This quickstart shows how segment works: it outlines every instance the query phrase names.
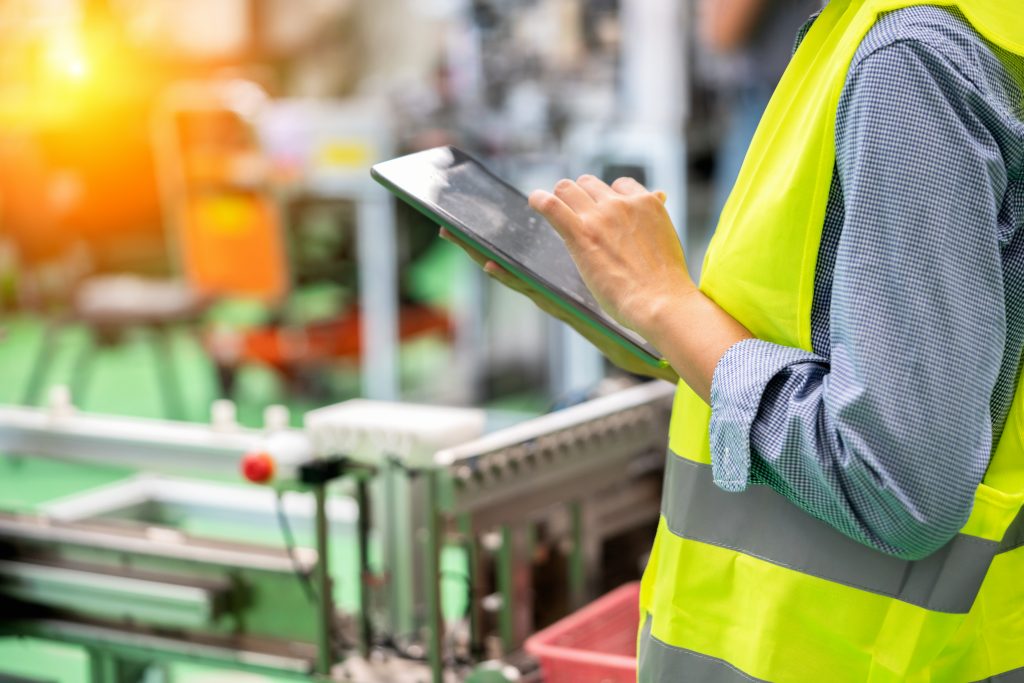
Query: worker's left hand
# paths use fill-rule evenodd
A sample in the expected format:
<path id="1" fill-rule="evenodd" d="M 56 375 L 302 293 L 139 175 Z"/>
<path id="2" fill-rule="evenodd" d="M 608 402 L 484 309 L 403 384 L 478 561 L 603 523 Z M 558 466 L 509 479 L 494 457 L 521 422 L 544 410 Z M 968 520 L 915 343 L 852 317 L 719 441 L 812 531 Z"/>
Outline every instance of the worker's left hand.
<path id="1" fill-rule="evenodd" d="M 563 239 L 584 281 L 602 307 L 615 319 L 650 340 L 659 320 L 670 314 L 675 302 L 696 292 L 697 288 L 688 272 L 682 247 L 664 205 L 664 195 L 650 191 L 632 178 L 620 178 L 610 186 L 593 175 L 583 175 L 576 182 L 564 178 L 555 187 L 553 193 L 537 190 L 529 196 L 530 205 L 547 219 Z"/>

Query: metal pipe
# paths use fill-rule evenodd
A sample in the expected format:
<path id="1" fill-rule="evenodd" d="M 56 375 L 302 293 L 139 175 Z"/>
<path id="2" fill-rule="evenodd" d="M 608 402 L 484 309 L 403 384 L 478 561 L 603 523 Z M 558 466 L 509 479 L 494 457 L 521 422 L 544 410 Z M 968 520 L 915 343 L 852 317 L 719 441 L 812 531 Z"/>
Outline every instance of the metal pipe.
<path id="1" fill-rule="evenodd" d="M 174 662 L 189 662 L 207 666 L 226 667 L 236 672 L 241 671 L 272 676 L 277 680 L 286 677 L 290 680 L 310 681 L 311 663 L 307 656 L 298 653 L 280 654 L 248 649 L 245 644 L 232 646 L 183 640 L 165 636 L 51 619 L 38 619 L 3 624 L 5 634 L 16 633 L 20 636 L 65 642 L 103 653 L 114 660 L 143 660 L 158 665 Z M 101 683 L 109 679 L 90 678 Z"/>
<path id="2" fill-rule="evenodd" d="M 569 590 L 570 604 L 573 609 L 578 609 L 585 604 L 587 591 L 586 578 L 586 559 L 584 535 L 583 503 L 578 500 L 570 503 L 572 545 L 569 564 Z"/>
<path id="3" fill-rule="evenodd" d="M 515 598 L 515 580 L 514 533 L 512 528 L 508 526 L 503 526 L 500 533 L 501 543 L 497 556 L 496 576 L 498 593 L 501 598 L 498 615 L 498 625 L 504 654 L 512 652 L 515 648 L 513 603 Z"/>
<path id="4" fill-rule="evenodd" d="M 369 559 L 370 514 L 369 486 L 364 476 L 358 476 L 356 487 L 358 510 L 357 533 L 359 572 L 359 591 L 361 638 L 361 652 L 364 657 L 368 657 L 373 645 L 372 610 L 372 600 L 373 580 Z"/>
<path id="5" fill-rule="evenodd" d="M 362 350 L 362 396 L 379 400 L 396 400 L 400 393 L 398 370 L 398 318 L 397 235 L 392 198 L 380 188 L 370 196 L 361 198 L 357 206 L 357 235 L 359 294 Z"/>
<path id="6" fill-rule="evenodd" d="M 192 585 L 175 583 L 150 577 L 127 576 L 64 566 L 55 566 L 30 562 L 0 560 L 0 594 L 23 601 L 92 616 L 179 628 L 204 628 L 216 618 L 216 599 L 229 591 L 227 581 Z"/>
<path id="7" fill-rule="evenodd" d="M 333 644 L 334 626 L 334 609 L 328 557 L 329 543 L 328 525 L 326 511 L 326 484 L 321 483 L 314 486 L 313 490 L 316 503 L 315 528 L 316 546 L 318 557 L 315 578 L 320 605 L 318 616 L 318 643 L 316 669 L 318 674 L 329 675 L 334 660 Z"/>
<path id="8" fill-rule="evenodd" d="M 0 539 L 45 544 L 67 545 L 231 567 L 236 567 L 292 574 L 295 568 L 290 557 L 281 550 L 251 546 L 235 546 L 228 542 L 191 538 L 169 529 L 151 528 L 140 530 L 125 528 L 94 528 L 84 524 L 66 525 L 52 523 L 45 518 L 20 516 L 0 513 Z M 296 555 L 300 568 L 307 571 L 318 559 L 310 549 L 298 548 Z"/>
<path id="9" fill-rule="evenodd" d="M 425 575 L 428 622 L 428 656 L 433 683 L 443 683 L 443 634 L 445 627 L 442 609 L 440 577 L 441 547 L 441 532 L 438 508 L 436 504 L 438 493 L 438 474 L 431 471 L 428 475 L 428 503 L 425 507 L 427 516 L 427 529 Z"/>
<path id="10" fill-rule="evenodd" d="M 469 645 L 471 656 L 480 656 L 484 650 L 482 634 L 482 626 L 479 584 L 481 579 L 480 564 L 480 552 L 471 515 L 463 514 L 458 516 L 458 529 L 463 538 L 463 544 L 465 549 L 468 569 L 467 578 L 467 599 L 470 639 Z"/>

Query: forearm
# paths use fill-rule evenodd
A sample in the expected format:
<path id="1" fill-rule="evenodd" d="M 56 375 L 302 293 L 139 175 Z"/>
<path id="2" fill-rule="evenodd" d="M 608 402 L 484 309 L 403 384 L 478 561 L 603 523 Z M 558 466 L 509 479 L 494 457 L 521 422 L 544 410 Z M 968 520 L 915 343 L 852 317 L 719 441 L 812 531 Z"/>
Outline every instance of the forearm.
<path id="1" fill-rule="evenodd" d="M 656 348 L 660 350 L 681 379 L 703 399 L 710 404 L 710 391 L 715 368 L 728 349 L 738 342 L 752 338 L 751 332 L 697 288 L 681 292 L 669 293 L 651 305 L 649 312 L 639 324 L 638 332 Z"/>

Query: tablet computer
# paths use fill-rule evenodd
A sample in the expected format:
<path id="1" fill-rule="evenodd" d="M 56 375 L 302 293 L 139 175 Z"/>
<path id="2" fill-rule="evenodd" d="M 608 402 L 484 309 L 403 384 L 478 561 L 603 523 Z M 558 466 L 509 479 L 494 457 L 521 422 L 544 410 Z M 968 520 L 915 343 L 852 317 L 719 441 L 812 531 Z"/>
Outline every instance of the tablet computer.
<path id="1" fill-rule="evenodd" d="M 394 194 L 474 247 L 514 275 L 529 283 L 561 307 L 650 365 L 662 368 L 665 364 L 660 353 L 636 333 L 620 324 L 603 311 L 585 285 L 570 255 L 560 237 L 544 218 L 530 207 L 526 196 L 492 173 L 470 155 L 454 147 L 444 146 L 377 163 L 370 171 L 373 178 Z"/>

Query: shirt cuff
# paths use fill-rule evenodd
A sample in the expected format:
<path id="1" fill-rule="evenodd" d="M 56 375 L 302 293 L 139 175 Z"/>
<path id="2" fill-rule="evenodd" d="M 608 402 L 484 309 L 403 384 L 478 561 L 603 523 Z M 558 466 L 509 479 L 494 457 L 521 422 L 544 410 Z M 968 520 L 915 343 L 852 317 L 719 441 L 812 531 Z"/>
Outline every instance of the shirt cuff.
<path id="1" fill-rule="evenodd" d="M 819 356 L 797 348 L 783 346 L 756 339 L 747 339 L 739 342 L 730 347 L 718 362 L 713 375 L 710 395 L 712 411 L 709 430 L 713 478 L 716 485 L 726 491 L 739 492 L 747 489 L 750 473 L 750 435 L 751 427 L 760 409 L 762 396 L 768 384 L 779 372 L 796 363 L 821 361 Z"/>

